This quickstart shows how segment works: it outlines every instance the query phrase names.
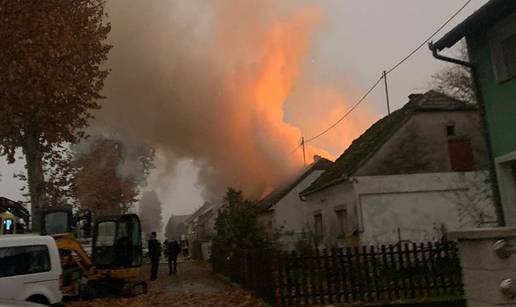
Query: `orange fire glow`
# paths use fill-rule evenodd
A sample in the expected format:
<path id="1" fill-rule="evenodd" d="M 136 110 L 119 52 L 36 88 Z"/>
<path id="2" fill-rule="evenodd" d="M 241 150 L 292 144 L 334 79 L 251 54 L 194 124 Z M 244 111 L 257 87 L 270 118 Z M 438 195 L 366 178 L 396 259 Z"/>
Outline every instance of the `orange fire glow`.
<path id="1" fill-rule="evenodd" d="M 301 150 L 291 153 L 299 144 L 303 132 L 307 138 L 312 136 L 328 126 L 350 107 L 347 95 L 338 89 L 308 81 L 306 68 L 319 27 L 325 20 L 320 7 L 302 4 L 269 0 L 251 0 L 243 1 L 221 0 L 206 1 L 198 0 L 179 1 L 159 0 L 149 1 L 128 0 L 109 2 L 112 31 L 110 38 L 115 47 L 110 55 L 110 66 L 113 70 L 106 84 L 107 101 L 97 116 L 97 125 L 118 133 L 131 140 L 143 142 L 155 147 L 163 153 L 172 169 L 166 171 L 172 174 L 177 161 L 190 158 L 199 170 L 198 180 L 203 189 L 205 199 L 212 199 L 221 195 L 228 186 L 241 188 L 251 196 L 256 196 L 288 179 L 304 165 Z M 307 163 L 315 153 L 331 158 L 340 153 L 369 122 L 371 117 L 366 110 L 364 109 L 327 135 L 306 146 Z"/>

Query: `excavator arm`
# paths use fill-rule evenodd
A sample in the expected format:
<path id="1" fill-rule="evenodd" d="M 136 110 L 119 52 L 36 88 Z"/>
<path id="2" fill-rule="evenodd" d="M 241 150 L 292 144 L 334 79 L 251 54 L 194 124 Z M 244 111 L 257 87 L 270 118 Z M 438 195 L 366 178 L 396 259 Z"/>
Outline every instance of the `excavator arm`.
<path id="1" fill-rule="evenodd" d="M 80 243 L 74 238 L 72 234 L 68 233 L 63 234 L 56 234 L 52 235 L 56 242 L 58 249 L 64 251 L 70 251 L 77 260 L 77 263 L 83 272 L 87 272 L 91 269 L 93 265 L 91 259 L 86 252 Z"/>

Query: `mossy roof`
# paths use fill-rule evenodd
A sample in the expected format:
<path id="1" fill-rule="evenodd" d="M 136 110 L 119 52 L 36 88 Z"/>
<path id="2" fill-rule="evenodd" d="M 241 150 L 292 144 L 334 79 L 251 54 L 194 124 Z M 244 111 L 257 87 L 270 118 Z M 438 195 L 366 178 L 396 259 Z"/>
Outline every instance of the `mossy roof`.
<path id="1" fill-rule="evenodd" d="M 409 96 L 410 101 L 401 108 L 382 118 L 376 122 L 351 144 L 335 162 L 333 166 L 326 171 L 306 189 L 300 195 L 307 195 L 322 189 L 348 177 L 375 154 L 393 135 L 397 131 L 407 122 L 416 111 L 446 111 L 469 110 L 475 110 L 478 108 L 473 104 L 460 101 L 438 92 L 434 91 L 430 91 L 424 94 L 414 94 Z"/>
<path id="2" fill-rule="evenodd" d="M 257 203 L 258 207 L 264 210 L 270 209 L 276 204 L 315 170 L 326 170 L 330 168 L 333 164 L 333 162 L 324 158 L 320 157 L 316 162 L 306 167 L 294 178 L 288 182 L 274 190 Z"/>

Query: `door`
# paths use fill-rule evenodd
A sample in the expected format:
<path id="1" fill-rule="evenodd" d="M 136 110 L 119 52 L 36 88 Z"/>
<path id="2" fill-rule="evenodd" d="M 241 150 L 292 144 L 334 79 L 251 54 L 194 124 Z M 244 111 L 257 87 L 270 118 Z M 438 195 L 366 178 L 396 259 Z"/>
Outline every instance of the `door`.
<path id="1" fill-rule="evenodd" d="M 141 227 L 138 216 L 134 214 L 127 214 L 117 219 L 105 219 L 98 221 L 95 225 L 93 243 L 93 263 L 99 267 L 141 267 L 142 261 Z"/>
<path id="2" fill-rule="evenodd" d="M 141 228 L 140 222 L 138 216 L 135 214 L 127 214 L 120 217 L 118 228 L 116 248 L 117 248 L 118 260 L 119 265 L 126 267 L 139 267 L 142 263 L 142 251 Z"/>
<path id="3" fill-rule="evenodd" d="M 0 247 L 0 297 L 12 299 L 23 300 L 34 290 L 39 291 L 38 295 L 46 292 L 51 293 L 58 291 L 59 279 L 59 270 L 52 270 L 48 246 L 43 244 L 37 245 L 26 245 L 6 247 Z"/>
<path id="4" fill-rule="evenodd" d="M 92 260 L 95 265 L 99 267 L 109 267 L 115 265 L 115 246 L 117 231 L 117 220 L 111 219 L 104 219 L 95 223 L 93 238 L 92 255 Z"/>

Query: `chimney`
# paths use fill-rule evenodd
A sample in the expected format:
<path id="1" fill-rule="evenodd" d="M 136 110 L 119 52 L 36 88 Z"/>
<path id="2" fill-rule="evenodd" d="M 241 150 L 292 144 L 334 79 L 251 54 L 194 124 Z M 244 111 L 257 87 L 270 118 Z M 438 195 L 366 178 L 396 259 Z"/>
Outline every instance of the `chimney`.
<path id="1" fill-rule="evenodd" d="M 314 163 L 317 163 L 321 158 L 321 156 L 319 155 L 314 155 L 313 158 Z"/>
<path id="2" fill-rule="evenodd" d="M 410 94 L 409 97 L 408 95 L 409 101 L 413 101 L 417 100 L 424 95 L 420 93 L 412 93 L 414 94 Z"/>

